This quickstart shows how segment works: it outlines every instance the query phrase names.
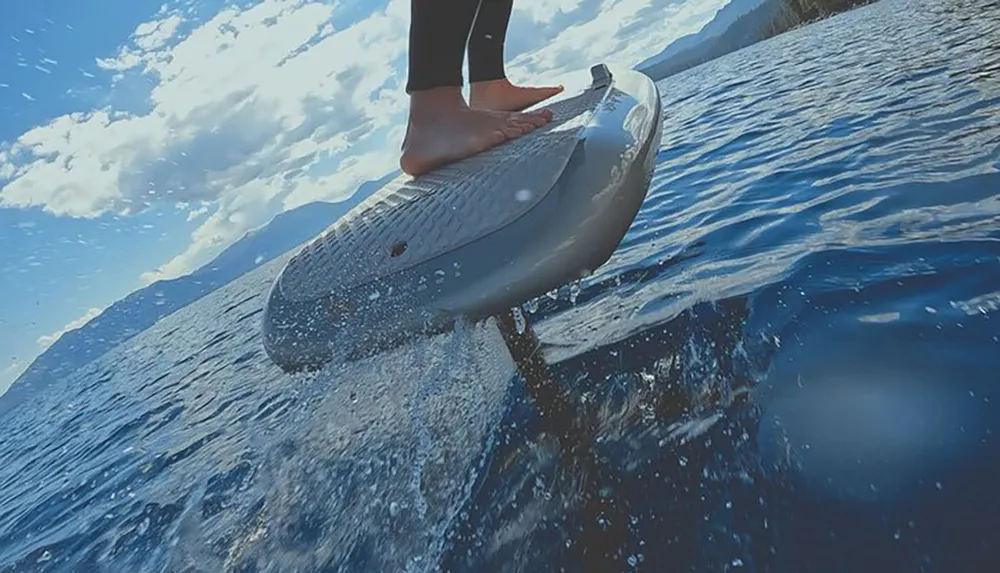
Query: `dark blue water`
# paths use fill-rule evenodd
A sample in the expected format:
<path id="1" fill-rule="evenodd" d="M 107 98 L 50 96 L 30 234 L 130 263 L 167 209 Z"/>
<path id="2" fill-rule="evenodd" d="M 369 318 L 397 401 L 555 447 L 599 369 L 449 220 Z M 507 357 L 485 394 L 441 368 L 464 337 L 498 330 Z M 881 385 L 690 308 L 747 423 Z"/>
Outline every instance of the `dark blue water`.
<path id="1" fill-rule="evenodd" d="M 473 325 L 366 362 L 334 366 L 307 377 L 286 377 L 265 359 L 258 331 L 263 296 L 282 260 L 275 261 L 168 318 L 70 377 L 0 423 L 0 571 L 554 571 L 993 572 L 1000 539 L 1000 443 L 1000 394 L 1000 43 L 997 6 L 985 0 L 887 0 L 796 31 L 660 82 L 667 118 L 650 196 L 614 259 L 587 280 L 526 306 L 556 380 L 543 388 L 518 375 L 493 323 Z"/>

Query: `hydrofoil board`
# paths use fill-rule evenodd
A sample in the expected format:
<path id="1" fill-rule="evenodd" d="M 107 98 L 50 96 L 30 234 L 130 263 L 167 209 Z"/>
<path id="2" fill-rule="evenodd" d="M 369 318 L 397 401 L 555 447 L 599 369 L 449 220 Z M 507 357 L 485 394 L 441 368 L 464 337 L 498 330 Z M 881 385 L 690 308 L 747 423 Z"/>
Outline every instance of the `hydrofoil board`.
<path id="1" fill-rule="evenodd" d="M 354 208 L 289 260 L 271 287 L 263 318 L 264 346 L 272 360 L 287 372 L 315 368 L 335 358 L 351 359 L 373 354 L 414 336 L 444 332 L 460 317 L 476 320 L 499 314 L 591 272 L 608 260 L 631 224 L 647 192 L 661 133 L 661 105 L 656 83 L 641 73 L 598 65 L 591 68 L 589 81 L 541 104 L 555 114 L 548 125 L 489 150 L 415 178 L 403 174 Z"/>

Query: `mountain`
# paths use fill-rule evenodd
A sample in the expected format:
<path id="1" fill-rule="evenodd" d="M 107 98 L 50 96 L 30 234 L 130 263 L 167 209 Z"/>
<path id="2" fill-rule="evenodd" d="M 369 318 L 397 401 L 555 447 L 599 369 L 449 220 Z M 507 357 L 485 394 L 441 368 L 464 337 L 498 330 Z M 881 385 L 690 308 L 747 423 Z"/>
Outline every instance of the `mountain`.
<path id="1" fill-rule="evenodd" d="M 700 31 L 682 37 L 669 44 L 663 51 L 647 59 L 635 66 L 636 69 L 643 72 L 677 55 L 694 47 L 699 44 L 722 34 L 739 18 L 761 5 L 765 0 L 732 0 L 718 11 L 710 22 L 703 26 Z"/>
<path id="2" fill-rule="evenodd" d="M 718 12 L 715 19 L 699 32 L 700 37 L 710 26 L 712 34 L 703 36 L 701 41 L 693 43 L 687 42 L 679 49 L 674 49 L 672 44 L 664 51 L 635 67 L 653 78 L 659 80 L 796 28 L 874 1 L 870 0 L 765 0 L 757 2 L 757 6 L 750 6 L 751 0 L 733 0 L 730 4 Z M 722 14 L 732 5 L 743 1 L 728 14 Z M 730 22 L 721 33 L 716 33 L 726 21 Z"/>
<path id="3" fill-rule="evenodd" d="M 380 179 L 362 184 L 349 199 L 336 203 L 313 202 L 277 215 L 266 225 L 249 232 L 207 264 L 186 276 L 157 282 L 128 295 L 79 328 L 64 334 L 32 363 L 29 367 L 0 398 L 0 416 L 25 398 L 93 360 L 151 326 L 160 319 L 225 285 L 262 264 L 273 259 L 313 238 L 351 209 L 398 175 L 397 170 Z"/>

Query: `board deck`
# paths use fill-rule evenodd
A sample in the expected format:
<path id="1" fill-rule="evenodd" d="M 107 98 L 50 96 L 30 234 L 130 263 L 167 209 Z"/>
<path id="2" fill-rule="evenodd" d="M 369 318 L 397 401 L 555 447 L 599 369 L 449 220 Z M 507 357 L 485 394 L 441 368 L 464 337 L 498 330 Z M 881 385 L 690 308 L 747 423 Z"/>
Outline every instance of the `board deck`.
<path id="1" fill-rule="evenodd" d="M 406 269 L 473 241 L 506 226 L 538 205 L 551 190 L 566 166 L 581 132 L 608 91 L 604 88 L 584 92 L 550 105 L 554 120 L 528 136 L 512 140 L 480 154 L 444 167 L 417 178 L 402 175 L 363 202 L 328 229 L 322 237 L 305 247 L 289 264 L 282 282 L 283 291 L 291 300 L 308 300 L 329 291 L 330 276 L 337 276 L 339 288 L 349 288 Z"/>
<path id="2" fill-rule="evenodd" d="M 264 317 L 265 347 L 273 360 L 288 371 L 319 365 L 338 355 L 348 357 L 367 354 L 416 334 L 438 332 L 450 327 L 458 316 L 478 319 L 513 307 L 576 278 L 606 261 L 621 240 L 646 194 L 660 133 L 661 111 L 657 88 L 649 78 L 631 70 L 612 73 L 601 64 L 591 69 L 591 82 L 542 104 L 553 111 L 553 120 L 544 127 L 482 153 L 415 178 L 403 174 L 349 212 L 289 260 L 272 287 Z"/>

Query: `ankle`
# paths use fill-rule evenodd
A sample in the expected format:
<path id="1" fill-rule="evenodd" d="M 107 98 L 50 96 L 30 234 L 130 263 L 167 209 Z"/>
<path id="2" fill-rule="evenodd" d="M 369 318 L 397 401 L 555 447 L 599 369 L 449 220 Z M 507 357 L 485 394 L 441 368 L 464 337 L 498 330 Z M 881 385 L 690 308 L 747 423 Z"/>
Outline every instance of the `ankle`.
<path id="1" fill-rule="evenodd" d="M 501 90 L 509 89 L 512 85 L 509 79 L 505 78 L 478 81 L 470 83 L 470 94 L 475 97 Z"/>
<path id="2" fill-rule="evenodd" d="M 459 87 L 446 86 L 427 90 L 415 91 L 410 94 L 410 123 L 419 122 L 425 119 L 432 119 L 441 115 L 468 108 L 467 104 Z"/>

